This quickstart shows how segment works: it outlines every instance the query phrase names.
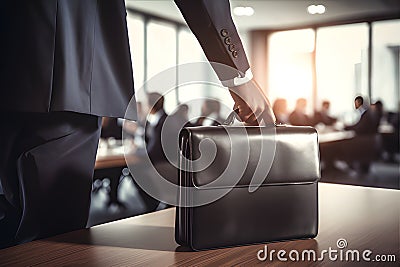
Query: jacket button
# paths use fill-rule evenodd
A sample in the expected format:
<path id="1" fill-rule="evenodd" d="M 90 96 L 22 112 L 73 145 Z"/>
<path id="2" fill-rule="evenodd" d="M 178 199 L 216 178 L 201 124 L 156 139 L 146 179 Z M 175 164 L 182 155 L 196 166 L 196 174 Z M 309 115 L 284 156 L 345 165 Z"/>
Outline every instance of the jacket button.
<path id="1" fill-rule="evenodd" d="M 230 34 L 229 33 L 226 29 L 222 29 L 220 33 L 222 37 L 226 37 Z"/>
<path id="2" fill-rule="evenodd" d="M 232 56 L 235 58 L 239 57 L 238 56 L 238 52 L 235 50 L 236 51 L 232 51 Z"/>
<path id="3" fill-rule="evenodd" d="M 235 46 L 236 45 L 232 44 L 228 46 L 229 51 L 231 52 L 235 51 Z"/>
<path id="4" fill-rule="evenodd" d="M 231 43 L 231 38 L 230 37 L 226 37 L 224 40 L 224 41 L 226 45 L 230 45 Z"/>

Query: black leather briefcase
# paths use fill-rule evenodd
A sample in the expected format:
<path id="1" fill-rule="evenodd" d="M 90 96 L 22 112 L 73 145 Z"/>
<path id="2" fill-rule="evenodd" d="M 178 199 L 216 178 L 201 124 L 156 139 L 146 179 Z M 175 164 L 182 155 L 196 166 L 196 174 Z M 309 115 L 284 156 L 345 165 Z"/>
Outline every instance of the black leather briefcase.
<path id="1" fill-rule="evenodd" d="M 180 173 L 179 205 L 176 209 L 175 239 L 178 244 L 197 250 L 260 243 L 272 241 L 312 238 L 316 236 L 318 231 L 318 181 L 320 177 L 319 152 L 317 133 L 313 127 L 277 126 L 271 132 L 271 127 L 212 126 L 208 127 L 185 127 L 180 134 L 180 148 L 181 152 Z M 201 166 L 202 151 L 204 157 L 215 152 L 215 156 L 208 166 Z M 241 162 L 234 162 L 234 153 L 248 159 L 245 165 Z M 212 146 L 204 146 L 203 141 L 208 142 Z M 271 144 L 276 144 L 275 149 L 271 149 Z M 259 172 L 258 166 L 265 169 Z"/>

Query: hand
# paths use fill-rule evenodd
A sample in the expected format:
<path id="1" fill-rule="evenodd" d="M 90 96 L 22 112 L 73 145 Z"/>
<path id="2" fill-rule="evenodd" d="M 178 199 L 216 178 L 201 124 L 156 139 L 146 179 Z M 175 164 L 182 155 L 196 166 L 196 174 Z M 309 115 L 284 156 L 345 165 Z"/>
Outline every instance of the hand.
<path id="1" fill-rule="evenodd" d="M 230 93 L 235 103 L 234 110 L 238 109 L 238 114 L 242 121 L 249 125 L 260 125 L 261 121 L 263 120 L 265 124 L 271 124 L 275 123 L 276 119 L 268 99 L 263 91 L 253 78 L 252 80 L 242 85 L 230 88 Z"/>

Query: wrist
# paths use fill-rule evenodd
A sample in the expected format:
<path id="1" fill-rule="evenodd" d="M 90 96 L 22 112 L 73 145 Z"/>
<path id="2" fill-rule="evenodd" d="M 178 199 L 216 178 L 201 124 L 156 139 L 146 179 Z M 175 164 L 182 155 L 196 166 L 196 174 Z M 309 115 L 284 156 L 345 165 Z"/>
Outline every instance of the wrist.
<path id="1" fill-rule="evenodd" d="M 244 73 L 246 74 L 242 77 L 241 78 L 239 74 L 238 77 L 234 77 L 234 78 L 229 80 L 221 81 L 222 85 L 225 87 L 231 88 L 238 87 L 245 84 L 249 82 L 253 79 L 253 75 L 250 68 Z"/>

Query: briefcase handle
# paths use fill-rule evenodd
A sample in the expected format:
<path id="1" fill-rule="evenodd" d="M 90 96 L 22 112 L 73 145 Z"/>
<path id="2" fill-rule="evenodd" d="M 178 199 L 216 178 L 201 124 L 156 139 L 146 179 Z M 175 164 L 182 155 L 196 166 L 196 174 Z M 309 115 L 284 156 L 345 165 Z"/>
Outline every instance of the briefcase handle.
<path id="1" fill-rule="evenodd" d="M 227 118 L 221 125 L 224 126 L 229 126 L 233 125 L 233 124 L 236 118 L 239 122 L 242 122 L 237 112 L 240 110 L 237 108 L 236 108 L 229 114 Z M 266 125 L 264 126 L 272 126 L 276 127 L 277 126 L 276 121 L 275 123 Z"/>
<path id="2" fill-rule="evenodd" d="M 241 121 L 241 120 L 238 114 L 237 115 L 237 111 L 239 111 L 239 109 L 237 108 L 231 112 L 230 113 L 226 119 L 226 120 L 221 123 L 222 126 L 231 126 L 234 122 L 236 118 L 240 123 Z"/>

